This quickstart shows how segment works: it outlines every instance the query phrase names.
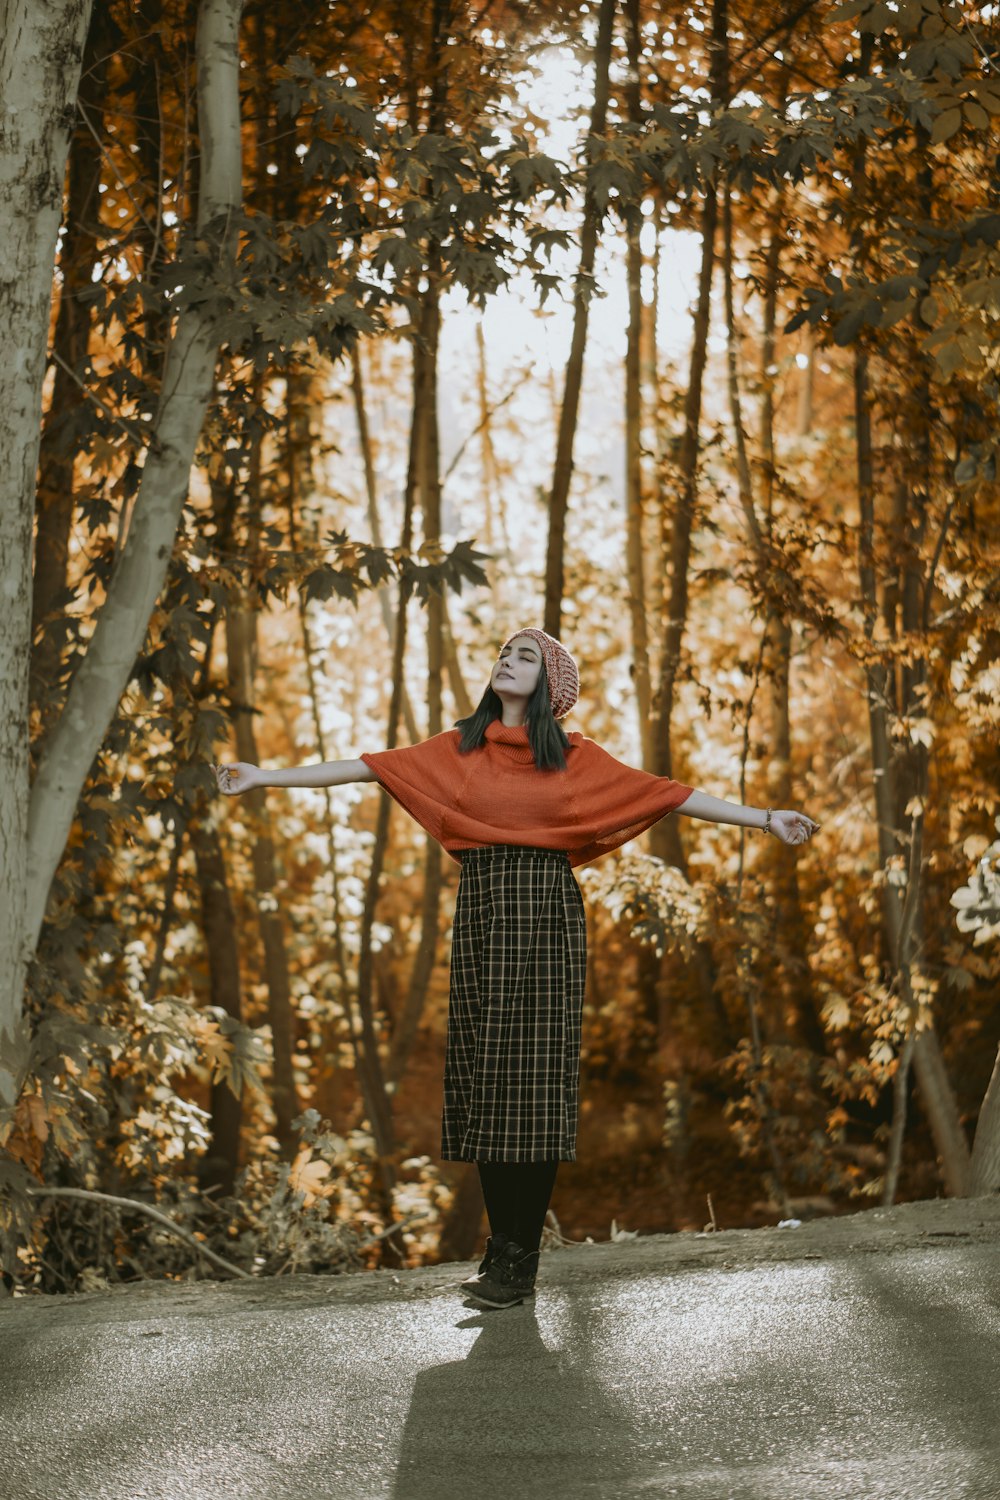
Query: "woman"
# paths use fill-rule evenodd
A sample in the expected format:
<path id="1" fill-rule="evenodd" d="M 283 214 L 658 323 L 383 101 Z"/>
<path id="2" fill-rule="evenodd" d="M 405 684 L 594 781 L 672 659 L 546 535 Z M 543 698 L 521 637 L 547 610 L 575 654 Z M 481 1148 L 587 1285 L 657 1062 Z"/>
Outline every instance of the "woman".
<path id="1" fill-rule="evenodd" d="M 674 810 L 702 819 L 764 829 L 790 845 L 805 842 L 820 826 L 801 812 L 743 807 L 623 764 L 578 732 L 566 733 L 559 724 L 577 701 L 580 679 L 575 661 L 563 645 L 540 629 L 527 627 L 504 642 L 477 710 L 455 727 L 416 745 L 363 755 L 357 760 L 269 771 L 242 762 L 216 768 L 220 791 L 233 796 L 256 786 L 327 786 L 376 779 L 461 865 L 452 937 L 450 994 L 445 1057 L 441 1157 L 477 1162 L 491 1233 L 478 1273 L 461 1284 L 474 1300 L 489 1307 L 513 1306 L 534 1290 L 542 1229 L 560 1160 L 575 1160 L 581 1023 L 586 959 L 584 902 L 571 869 L 616 848 Z"/>

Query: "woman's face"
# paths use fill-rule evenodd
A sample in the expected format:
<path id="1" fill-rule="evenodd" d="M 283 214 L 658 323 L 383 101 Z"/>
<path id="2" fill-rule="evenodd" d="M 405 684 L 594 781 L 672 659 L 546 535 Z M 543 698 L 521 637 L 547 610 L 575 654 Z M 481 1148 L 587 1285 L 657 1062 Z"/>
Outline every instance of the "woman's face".
<path id="1" fill-rule="evenodd" d="M 500 652 L 491 674 L 491 685 L 502 701 L 526 705 L 536 688 L 542 664 L 541 649 L 531 636 L 519 636 L 511 640 Z"/>

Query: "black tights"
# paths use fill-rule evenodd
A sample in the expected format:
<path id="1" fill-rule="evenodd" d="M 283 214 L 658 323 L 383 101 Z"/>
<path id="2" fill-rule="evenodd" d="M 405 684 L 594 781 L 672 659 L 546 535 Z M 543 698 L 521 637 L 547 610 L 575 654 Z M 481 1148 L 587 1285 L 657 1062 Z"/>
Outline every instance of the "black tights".
<path id="1" fill-rule="evenodd" d="M 538 1251 L 546 1214 L 553 1189 L 559 1163 L 557 1159 L 537 1162 L 507 1162 L 481 1161 L 477 1162 L 486 1207 L 492 1234 L 504 1233 L 529 1252 Z"/>

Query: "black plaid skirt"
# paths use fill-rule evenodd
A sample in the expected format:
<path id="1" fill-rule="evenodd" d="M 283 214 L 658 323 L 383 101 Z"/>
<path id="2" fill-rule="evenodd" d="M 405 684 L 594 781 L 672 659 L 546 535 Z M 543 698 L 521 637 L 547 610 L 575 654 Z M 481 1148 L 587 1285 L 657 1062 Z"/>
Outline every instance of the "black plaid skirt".
<path id="1" fill-rule="evenodd" d="M 583 899 L 566 854 L 523 846 L 494 846 L 463 851 L 453 928 L 449 1007 L 445 1059 L 441 1157 L 446 1160 L 539 1161 L 576 1159 L 581 1023 L 586 964 L 586 923 Z"/>

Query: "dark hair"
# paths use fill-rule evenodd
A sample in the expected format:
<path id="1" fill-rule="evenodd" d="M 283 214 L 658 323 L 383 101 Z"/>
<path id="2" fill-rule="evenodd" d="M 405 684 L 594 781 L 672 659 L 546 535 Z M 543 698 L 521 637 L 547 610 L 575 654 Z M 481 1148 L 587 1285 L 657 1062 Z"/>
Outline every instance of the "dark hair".
<path id="1" fill-rule="evenodd" d="M 545 663 L 542 659 L 537 684 L 526 708 L 526 727 L 536 766 L 541 769 L 566 770 L 565 750 L 570 747 L 570 741 L 552 712 Z M 492 722 L 502 718 L 503 702 L 489 683 L 478 705 L 471 715 L 454 722 L 461 731 L 459 753 L 468 753 L 484 744 L 486 727 Z"/>

